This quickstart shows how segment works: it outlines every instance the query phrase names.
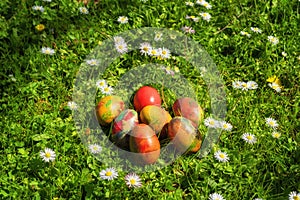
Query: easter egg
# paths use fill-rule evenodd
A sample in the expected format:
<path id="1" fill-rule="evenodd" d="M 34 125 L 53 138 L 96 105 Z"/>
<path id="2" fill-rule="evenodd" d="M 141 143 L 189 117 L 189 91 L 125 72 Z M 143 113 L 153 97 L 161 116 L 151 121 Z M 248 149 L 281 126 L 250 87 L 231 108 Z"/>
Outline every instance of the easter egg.
<path id="1" fill-rule="evenodd" d="M 188 152 L 190 151 L 195 152 L 199 150 L 200 149 L 201 141 L 198 139 L 197 134 L 198 134 L 196 129 L 192 124 L 190 120 L 183 117 L 179 117 L 177 116 L 172 119 L 168 125 L 168 136 L 174 145 L 177 150 L 183 153 L 184 152 Z"/>
<path id="2" fill-rule="evenodd" d="M 143 108 L 140 113 L 140 118 L 141 122 L 146 124 L 150 126 L 155 132 L 157 134 L 161 131 L 165 124 L 169 122 L 172 118 L 170 114 L 164 109 L 158 106 L 152 105 L 148 105 Z"/>
<path id="3" fill-rule="evenodd" d="M 156 162 L 160 155 L 160 144 L 158 139 L 153 129 L 149 126 L 145 124 L 137 124 L 133 129 L 131 133 L 129 141 L 130 147 L 130 151 L 136 153 L 134 159 L 137 164 L 152 164 Z"/>
<path id="4" fill-rule="evenodd" d="M 138 115 L 136 111 L 132 109 L 125 109 L 115 118 L 112 129 L 112 138 L 113 142 L 115 142 L 117 146 L 121 147 L 123 149 L 129 149 L 129 134 L 128 134 L 138 123 Z"/>
<path id="5" fill-rule="evenodd" d="M 144 86 L 139 89 L 138 90 L 134 96 L 134 107 L 137 112 L 139 112 L 146 106 L 151 105 L 155 105 L 160 106 L 161 104 L 161 99 L 159 93 L 155 88 L 148 86 Z"/>
<path id="6" fill-rule="evenodd" d="M 96 108 L 96 112 L 99 123 L 104 126 L 108 125 L 124 110 L 125 106 L 125 105 L 122 99 L 118 96 L 106 96 L 100 100 Z"/>
<path id="7" fill-rule="evenodd" d="M 203 118 L 204 116 L 204 112 L 202 108 L 200 106 L 194 99 L 188 97 L 184 97 L 176 100 L 173 105 L 172 108 L 175 115 L 176 116 L 181 116 L 186 118 L 190 120 L 195 128 L 197 128 L 200 122 Z"/>

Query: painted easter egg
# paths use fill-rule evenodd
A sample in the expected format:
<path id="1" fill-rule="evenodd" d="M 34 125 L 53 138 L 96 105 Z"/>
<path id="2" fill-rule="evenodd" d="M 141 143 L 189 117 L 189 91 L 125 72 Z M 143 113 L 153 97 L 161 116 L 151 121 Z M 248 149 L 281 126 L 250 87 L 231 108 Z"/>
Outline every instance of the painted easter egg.
<path id="1" fill-rule="evenodd" d="M 148 86 L 144 86 L 139 89 L 138 90 L 134 96 L 134 107 L 137 112 L 139 112 L 146 106 L 151 105 L 155 105 L 160 106 L 161 104 L 161 99 L 159 93 L 155 88 Z"/>

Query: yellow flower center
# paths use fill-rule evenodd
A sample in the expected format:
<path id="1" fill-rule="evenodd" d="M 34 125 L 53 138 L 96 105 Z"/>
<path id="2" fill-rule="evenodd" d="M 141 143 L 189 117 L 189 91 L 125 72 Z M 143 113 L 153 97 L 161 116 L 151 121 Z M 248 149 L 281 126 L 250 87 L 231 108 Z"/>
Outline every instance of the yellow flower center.
<path id="1" fill-rule="evenodd" d="M 224 159 L 225 158 L 225 154 L 221 153 L 219 156 L 220 158 Z"/>
<path id="2" fill-rule="evenodd" d="M 107 171 L 105 175 L 108 176 L 112 176 L 112 172 L 111 171 Z"/>
<path id="3" fill-rule="evenodd" d="M 134 185 L 135 183 L 136 185 L 136 180 L 134 179 L 130 179 L 130 184 Z"/>
<path id="4" fill-rule="evenodd" d="M 105 88 L 104 89 L 105 92 L 109 92 L 111 90 L 107 87 Z"/>
<path id="5" fill-rule="evenodd" d="M 50 54 L 50 50 L 48 49 L 46 49 L 45 52 L 46 54 Z"/>
<path id="6" fill-rule="evenodd" d="M 293 199 L 296 200 L 300 200 L 299 196 L 294 196 Z"/>
<path id="7" fill-rule="evenodd" d="M 269 124 L 270 126 L 274 126 L 276 124 L 272 121 L 270 121 Z"/>
<path id="8" fill-rule="evenodd" d="M 214 125 L 216 123 L 214 121 L 210 121 L 209 123 L 210 125 Z"/>
<path id="9" fill-rule="evenodd" d="M 249 140 L 252 140 L 254 138 L 250 135 L 249 134 L 246 138 Z"/>
<path id="10" fill-rule="evenodd" d="M 51 153 L 50 152 L 46 152 L 45 155 L 46 158 L 50 158 L 51 157 Z"/>

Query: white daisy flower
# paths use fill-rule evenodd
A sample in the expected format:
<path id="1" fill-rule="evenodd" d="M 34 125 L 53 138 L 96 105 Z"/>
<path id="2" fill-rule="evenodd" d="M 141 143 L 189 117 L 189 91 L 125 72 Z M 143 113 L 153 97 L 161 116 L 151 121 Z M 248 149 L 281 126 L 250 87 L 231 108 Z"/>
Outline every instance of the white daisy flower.
<path id="1" fill-rule="evenodd" d="M 245 82 L 241 82 L 241 88 L 242 90 L 246 90 L 247 91 L 249 89 L 247 83 Z"/>
<path id="2" fill-rule="evenodd" d="M 85 7 L 79 7 L 79 9 L 80 13 L 84 14 L 88 14 L 89 12 L 87 8 Z"/>
<path id="3" fill-rule="evenodd" d="M 147 55 L 148 53 L 149 52 L 150 52 L 152 48 L 150 44 L 151 43 L 145 42 L 143 43 L 141 43 L 140 46 L 140 51 L 142 55 Z"/>
<path id="4" fill-rule="evenodd" d="M 240 34 L 244 36 L 251 37 L 251 33 L 250 35 L 249 33 L 245 31 L 241 31 Z"/>
<path id="5" fill-rule="evenodd" d="M 254 81 L 248 81 L 247 84 L 248 89 L 257 89 L 258 88 L 258 84 Z"/>
<path id="6" fill-rule="evenodd" d="M 99 64 L 97 60 L 95 59 L 89 59 L 91 60 L 86 60 L 86 63 L 91 66 L 97 66 Z"/>
<path id="7" fill-rule="evenodd" d="M 44 7 L 42 6 L 33 6 L 32 9 L 36 11 L 44 12 Z"/>
<path id="8" fill-rule="evenodd" d="M 232 129 L 232 125 L 231 124 L 224 121 L 220 121 L 222 122 L 219 122 L 219 127 L 223 130 L 227 131 L 231 131 Z"/>
<path id="9" fill-rule="evenodd" d="M 128 23 L 128 17 L 124 16 L 120 16 L 117 21 L 122 24 L 124 24 Z"/>
<path id="10" fill-rule="evenodd" d="M 163 34 L 161 32 L 157 32 L 155 35 L 154 39 L 155 41 L 159 41 L 163 39 L 162 38 Z"/>
<path id="11" fill-rule="evenodd" d="M 187 14 L 186 19 L 191 19 L 195 22 L 198 22 L 199 20 L 199 18 L 194 16 L 188 16 Z"/>
<path id="12" fill-rule="evenodd" d="M 55 50 L 51 48 L 47 47 L 42 47 L 41 51 L 43 54 L 52 55 L 55 53 Z"/>
<path id="13" fill-rule="evenodd" d="M 152 48 L 148 51 L 148 55 L 153 56 L 159 56 L 159 50 L 154 48 Z"/>
<path id="14" fill-rule="evenodd" d="M 112 180 L 118 177 L 118 172 L 114 169 L 116 168 L 108 168 L 106 169 L 101 171 L 100 174 L 100 178 L 106 180 Z"/>
<path id="15" fill-rule="evenodd" d="M 196 4 L 201 5 L 202 5 L 207 1 L 203 0 L 197 0 L 196 3 Z"/>
<path id="16" fill-rule="evenodd" d="M 118 52 L 122 54 L 127 52 L 128 50 L 127 45 L 128 44 L 124 42 L 122 43 L 115 43 L 115 47 Z"/>
<path id="17" fill-rule="evenodd" d="M 266 118 L 265 120 L 267 125 L 273 128 L 277 128 L 279 126 L 276 120 L 272 118 Z"/>
<path id="18" fill-rule="evenodd" d="M 45 2 L 52 2 L 52 0 L 42 0 Z"/>
<path id="19" fill-rule="evenodd" d="M 67 105 L 68 106 L 70 110 L 77 110 L 78 109 L 78 105 L 73 101 L 69 101 Z"/>
<path id="20" fill-rule="evenodd" d="M 214 157 L 220 162 L 227 162 L 231 159 L 228 157 L 228 154 L 219 150 L 218 151 L 214 153 Z"/>
<path id="21" fill-rule="evenodd" d="M 55 152 L 51 149 L 50 148 L 46 148 L 42 151 L 40 151 L 40 157 L 46 162 L 54 161 L 56 156 Z"/>
<path id="22" fill-rule="evenodd" d="M 185 26 L 181 28 L 182 31 L 186 33 L 193 34 L 195 33 L 195 30 L 192 29 L 192 27 Z"/>
<path id="23" fill-rule="evenodd" d="M 125 43 L 125 42 L 124 38 L 123 38 L 119 36 L 114 36 L 116 37 L 113 37 L 115 44 L 120 43 Z"/>
<path id="24" fill-rule="evenodd" d="M 219 126 L 219 122 L 216 120 L 210 117 L 206 118 L 204 121 L 204 125 L 211 128 L 218 128 Z"/>
<path id="25" fill-rule="evenodd" d="M 232 83 L 232 87 L 236 89 L 242 89 L 242 83 L 244 82 L 238 81 L 233 81 Z"/>
<path id="26" fill-rule="evenodd" d="M 211 15 L 210 14 L 205 12 L 201 12 L 200 15 L 204 20 L 209 21 L 210 21 L 211 17 Z"/>
<path id="27" fill-rule="evenodd" d="M 141 187 L 142 185 L 140 177 L 134 173 L 131 173 L 125 176 L 125 181 L 126 185 L 130 188 L 131 187 Z"/>
<path id="28" fill-rule="evenodd" d="M 90 144 L 88 147 L 89 151 L 93 154 L 97 154 L 101 152 L 102 151 L 102 147 L 100 145 L 96 144 Z"/>
<path id="29" fill-rule="evenodd" d="M 242 135 L 242 139 L 246 142 L 250 144 L 253 144 L 257 142 L 257 139 L 255 135 L 249 133 L 245 133 Z"/>
<path id="30" fill-rule="evenodd" d="M 268 41 L 270 42 L 274 45 L 278 44 L 279 43 L 279 39 L 273 36 L 268 36 Z"/>
<path id="31" fill-rule="evenodd" d="M 169 49 L 162 47 L 164 48 L 159 48 L 158 50 L 159 54 L 159 58 L 160 57 L 164 59 L 166 59 L 170 58 L 171 54 Z"/>
<path id="32" fill-rule="evenodd" d="M 286 57 L 287 55 L 287 53 L 285 52 L 283 52 L 281 53 L 283 57 Z"/>
<path id="33" fill-rule="evenodd" d="M 195 5 L 193 4 L 195 3 L 188 1 L 184 3 L 188 6 L 194 7 L 193 6 Z"/>
<path id="34" fill-rule="evenodd" d="M 289 200 L 300 200 L 300 193 L 295 192 L 297 191 L 294 191 L 290 192 L 289 196 Z"/>
<path id="35" fill-rule="evenodd" d="M 256 33 L 262 33 L 262 30 L 256 27 L 251 27 L 250 30 Z"/>
<path id="36" fill-rule="evenodd" d="M 276 131 L 275 131 L 273 132 L 272 133 L 272 137 L 277 139 L 280 138 L 281 135 L 282 134 Z"/>
<path id="37" fill-rule="evenodd" d="M 214 193 L 209 195 L 209 200 L 225 200 L 222 195 L 221 195 L 217 193 Z"/>
<path id="38" fill-rule="evenodd" d="M 212 8 L 211 4 L 210 4 L 207 2 L 203 2 L 201 5 L 205 7 L 207 9 L 211 9 Z"/>
<path id="39" fill-rule="evenodd" d="M 172 76 L 176 73 L 172 70 L 171 69 L 168 65 L 168 67 L 162 67 L 162 68 L 166 73 L 167 74 Z"/>
<path id="40" fill-rule="evenodd" d="M 96 83 L 96 86 L 100 89 L 102 89 L 106 87 L 107 87 L 107 83 L 106 80 L 102 79 L 100 81 L 99 79 Z"/>
<path id="41" fill-rule="evenodd" d="M 113 91 L 113 88 L 111 86 L 108 86 L 101 88 L 101 92 L 106 95 L 111 95 Z"/>
<path id="42" fill-rule="evenodd" d="M 275 90 L 277 92 L 281 92 L 281 86 L 278 84 L 274 82 L 270 83 L 269 82 L 268 86 Z"/>

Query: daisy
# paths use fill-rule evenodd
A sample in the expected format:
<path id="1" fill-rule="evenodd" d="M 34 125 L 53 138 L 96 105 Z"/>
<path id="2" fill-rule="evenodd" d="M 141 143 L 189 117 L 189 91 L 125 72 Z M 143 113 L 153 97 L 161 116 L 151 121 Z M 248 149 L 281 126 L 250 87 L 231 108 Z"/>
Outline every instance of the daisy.
<path id="1" fill-rule="evenodd" d="M 198 22 L 199 20 L 199 18 L 194 16 L 188 16 L 187 14 L 186 19 L 191 19 L 195 22 Z"/>
<path id="2" fill-rule="evenodd" d="M 268 126 L 269 126 L 273 128 L 277 128 L 279 126 L 276 120 L 272 118 L 266 118 L 265 120 Z"/>
<path id="3" fill-rule="evenodd" d="M 287 53 L 285 52 L 283 52 L 281 53 L 283 57 L 286 57 L 287 55 Z"/>
<path id="4" fill-rule="evenodd" d="M 166 74 L 167 74 L 172 76 L 176 73 L 172 70 L 171 69 L 169 66 L 165 68 L 162 68 L 165 70 Z"/>
<path id="5" fill-rule="evenodd" d="M 219 150 L 218 151 L 214 153 L 214 157 L 220 162 L 227 162 L 231 159 L 228 157 L 228 154 Z"/>
<path id="6" fill-rule="evenodd" d="M 106 86 L 102 88 L 101 89 L 102 93 L 108 95 L 112 94 L 113 90 L 114 89 L 110 86 Z"/>
<path id="7" fill-rule="evenodd" d="M 151 48 L 148 52 L 149 55 L 152 56 L 158 56 L 159 54 L 159 50 L 154 48 Z"/>
<path id="8" fill-rule="evenodd" d="M 248 133 L 244 133 L 242 136 L 242 139 L 246 142 L 250 144 L 252 144 L 256 143 L 257 139 L 253 134 Z"/>
<path id="9" fill-rule="evenodd" d="M 291 192 L 290 192 L 289 196 L 289 200 L 300 200 L 300 193 L 298 193 L 295 191 Z"/>
<path id="10" fill-rule="evenodd" d="M 250 35 L 249 33 L 245 31 L 241 31 L 240 34 L 244 36 L 251 37 L 251 33 Z"/>
<path id="11" fill-rule="evenodd" d="M 250 30 L 256 33 L 262 33 L 262 30 L 256 27 L 251 27 Z"/>
<path id="12" fill-rule="evenodd" d="M 196 3 L 196 4 L 201 5 L 202 5 L 207 1 L 203 0 L 197 0 Z"/>
<path id="13" fill-rule="evenodd" d="M 128 23 L 128 18 L 124 16 L 120 16 L 117 21 L 122 24 L 124 24 Z"/>
<path id="14" fill-rule="evenodd" d="M 273 83 L 269 83 L 268 86 L 275 90 L 277 92 L 281 92 L 281 86 L 278 84 L 274 82 Z"/>
<path id="15" fill-rule="evenodd" d="M 97 66 L 99 64 L 97 60 L 95 59 L 89 59 L 91 60 L 86 60 L 86 63 L 91 66 Z"/>
<path id="16" fill-rule="evenodd" d="M 131 173 L 127 175 L 126 174 L 125 179 L 126 185 L 129 187 L 141 187 L 142 184 L 141 181 L 140 177 L 134 173 Z"/>
<path id="17" fill-rule="evenodd" d="M 217 193 L 214 193 L 209 195 L 209 200 L 225 200 L 222 195 L 221 195 Z"/>
<path id="18" fill-rule="evenodd" d="M 282 134 L 276 131 L 275 130 L 272 134 L 272 137 L 278 139 L 281 135 Z"/>
<path id="19" fill-rule="evenodd" d="M 254 81 L 248 81 L 247 84 L 248 89 L 257 89 L 258 88 L 258 84 Z"/>
<path id="20" fill-rule="evenodd" d="M 49 148 L 45 148 L 44 151 L 40 151 L 40 155 L 41 157 L 45 162 L 54 161 L 56 156 L 55 152 L 51 149 Z"/>
<path id="21" fill-rule="evenodd" d="M 185 26 L 180 29 L 186 33 L 194 34 L 195 32 L 196 31 L 192 29 L 192 27 Z"/>
<path id="22" fill-rule="evenodd" d="M 188 1 L 184 3 L 188 6 L 194 7 L 193 6 L 195 5 L 193 4 L 195 3 Z"/>
<path id="23" fill-rule="evenodd" d="M 213 7 L 207 2 L 203 2 L 201 5 L 205 7 L 207 9 L 211 9 Z"/>
<path id="24" fill-rule="evenodd" d="M 97 154 L 101 152 L 102 151 L 102 147 L 100 145 L 96 144 L 91 144 L 91 146 L 90 144 L 88 148 L 89 150 L 92 154 Z"/>
<path id="25" fill-rule="evenodd" d="M 244 90 L 248 90 L 248 86 L 246 82 L 241 82 L 241 89 Z"/>
<path id="26" fill-rule="evenodd" d="M 79 7 L 79 9 L 80 13 L 84 14 L 88 14 L 89 12 L 87 8 L 85 7 Z"/>
<path id="27" fill-rule="evenodd" d="M 77 110 L 78 108 L 77 104 L 73 101 L 69 101 L 71 102 L 68 102 L 67 106 L 68 106 L 70 110 Z"/>
<path id="28" fill-rule="evenodd" d="M 200 15 L 204 20 L 209 21 L 210 21 L 211 17 L 211 15 L 210 14 L 205 12 L 201 12 Z"/>
<path id="29" fill-rule="evenodd" d="M 170 50 L 166 48 L 162 47 L 164 48 L 159 48 L 158 53 L 159 51 L 159 56 L 164 59 L 166 58 L 166 59 L 170 58 L 170 54 L 171 56 L 170 51 Z"/>
<path id="30" fill-rule="evenodd" d="M 218 128 L 219 126 L 219 122 L 216 120 L 210 117 L 206 118 L 204 121 L 204 125 L 211 128 Z"/>
<path id="31" fill-rule="evenodd" d="M 177 74 L 178 73 L 180 72 L 179 68 L 176 66 L 175 65 L 174 70 Z"/>
<path id="32" fill-rule="evenodd" d="M 32 9 L 36 11 L 44 12 L 44 7 L 42 6 L 33 6 Z"/>
<path id="33" fill-rule="evenodd" d="M 164 35 L 160 32 L 157 32 L 155 35 L 154 39 L 155 41 L 159 41 L 162 40 L 162 35 Z"/>
<path id="34" fill-rule="evenodd" d="M 43 54 L 52 55 L 55 53 L 55 50 L 51 48 L 47 47 L 42 47 L 42 50 L 41 51 Z"/>
<path id="35" fill-rule="evenodd" d="M 107 87 L 107 85 L 106 80 L 102 79 L 103 80 L 99 80 L 96 82 L 96 86 L 100 89 L 104 89 L 103 88 Z"/>
<path id="36" fill-rule="evenodd" d="M 242 83 L 244 82 L 238 81 L 233 81 L 232 83 L 232 87 L 236 89 L 242 89 Z"/>
<path id="37" fill-rule="evenodd" d="M 118 177 L 118 172 L 113 168 L 108 168 L 106 169 L 101 171 L 100 174 L 100 178 L 106 180 L 112 180 Z"/>
<path id="38" fill-rule="evenodd" d="M 115 43 L 125 43 L 125 42 L 124 38 L 123 38 L 119 36 L 114 36 L 116 37 L 113 37 Z"/>
<path id="39" fill-rule="evenodd" d="M 222 122 L 219 122 L 219 127 L 223 130 L 227 131 L 231 131 L 232 129 L 232 125 L 231 124 L 224 121 L 220 121 Z"/>
<path id="40" fill-rule="evenodd" d="M 268 41 L 270 42 L 274 45 L 278 44 L 279 43 L 279 39 L 273 36 L 268 36 Z"/>
<path id="41" fill-rule="evenodd" d="M 128 51 L 127 44 L 128 43 L 123 42 L 121 43 L 115 43 L 115 47 L 118 52 L 124 54 L 122 53 L 126 53 Z"/>
<path id="42" fill-rule="evenodd" d="M 53 0 L 42 0 L 45 2 L 51 2 Z"/>
<path id="43" fill-rule="evenodd" d="M 148 53 L 152 48 L 150 44 L 151 43 L 145 42 L 143 43 L 141 43 L 140 46 L 140 51 L 142 55 L 144 55 L 148 54 Z"/>

